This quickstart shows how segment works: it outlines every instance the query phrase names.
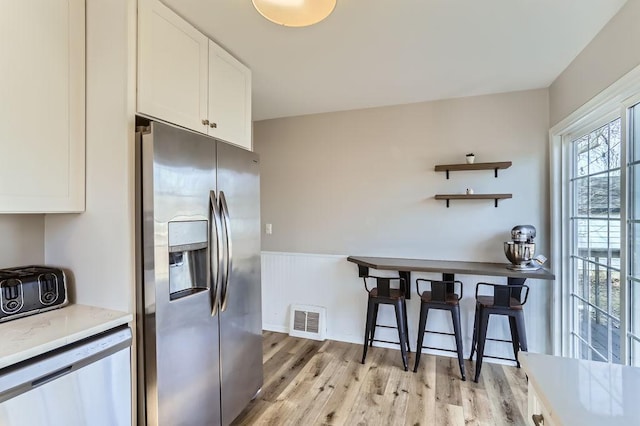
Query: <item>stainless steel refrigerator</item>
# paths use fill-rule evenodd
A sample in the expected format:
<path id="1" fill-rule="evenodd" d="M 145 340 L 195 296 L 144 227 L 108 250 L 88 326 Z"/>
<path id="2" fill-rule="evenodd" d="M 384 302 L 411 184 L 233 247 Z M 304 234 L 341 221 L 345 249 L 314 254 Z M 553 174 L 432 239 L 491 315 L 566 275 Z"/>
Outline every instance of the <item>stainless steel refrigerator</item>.
<path id="1" fill-rule="evenodd" d="M 228 425 L 259 391 L 263 383 L 261 321 L 259 160 L 256 154 L 206 136 L 158 122 L 150 121 L 137 128 L 138 265 L 138 415 L 140 424 L 157 425 Z"/>

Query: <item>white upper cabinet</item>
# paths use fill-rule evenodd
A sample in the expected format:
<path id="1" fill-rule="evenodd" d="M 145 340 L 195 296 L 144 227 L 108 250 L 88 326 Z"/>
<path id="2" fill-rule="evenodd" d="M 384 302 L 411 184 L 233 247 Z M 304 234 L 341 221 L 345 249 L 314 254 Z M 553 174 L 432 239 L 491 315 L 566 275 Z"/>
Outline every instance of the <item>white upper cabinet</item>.
<path id="1" fill-rule="evenodd" d="M 80 212 L 84 210 L 85 162 L 85 24 L 84 0 L 36 0 L 20 1 L 2 0 L 0 7 L 0 213 Z"/>
<path id="2" fill-rule="evenodd" d="M 157 0 L 140 0 L 138 10 L 139 21 L 138 32 L 138 111 L 193 130 L 206 133 L 208 129 L 207 121 L 208 39 L 201 33 Z"/>
<path id="3" fill-rule="evenodd" d="M 209 134 L 217 138 L 240 145 L 250 150 L 252 146 L 251 129 L 251 71 L 219 46 L 210 41 L 209 46 L 209 98 L 208 119 L 210 123 Z"/>
<path id="4" fill-rule="evenodd" d="M 138 87 L 137 108 L 138 112 L 236 144 L 250 150 L 252 146 L 251 127 L 251 74 L 250 70 L 176 14 L 157 0 L 139 0 L 138 7 L 139 24 L 138 29 Z"/>

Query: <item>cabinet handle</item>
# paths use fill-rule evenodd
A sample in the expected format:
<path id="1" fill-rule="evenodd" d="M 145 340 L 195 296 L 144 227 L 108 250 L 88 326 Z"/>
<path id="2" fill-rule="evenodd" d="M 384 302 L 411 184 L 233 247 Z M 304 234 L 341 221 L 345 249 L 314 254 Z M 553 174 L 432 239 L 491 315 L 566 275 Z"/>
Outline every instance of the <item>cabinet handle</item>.
<path id="1" fill-rule="evenodd" d="M 211 128 L 217 128 L 217 123 L 213 122 L 212 122 L 209 124 Z"/>
<path id="2" fill-rule="evenodd" d="M 533 415 L 532 416 L 532 420 L 535 426 L 544 426 L 544 419 L 542 414 L 535 414 Z"/>
<path id="3" fill-rule="evenodd" d="M 209 120 L 205 119 L 203 119 L 202 122 L 203 125 L 209 125 Z"/>

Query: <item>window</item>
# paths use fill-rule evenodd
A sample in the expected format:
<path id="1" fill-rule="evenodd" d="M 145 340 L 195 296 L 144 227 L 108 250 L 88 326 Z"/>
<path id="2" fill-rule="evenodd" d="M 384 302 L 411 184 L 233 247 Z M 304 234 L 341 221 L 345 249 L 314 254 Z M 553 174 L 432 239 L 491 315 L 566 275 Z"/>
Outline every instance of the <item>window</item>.
<path id="1" fill-rule="evenodd" d="M 553 322 L 557 327 L 553 336 L 554 354 L 592 360 L 640 366 L 640 65 L 550 130 L 551 142 L 551 215 L 552 241 L 551 266 L 555 274 Z"/>
<path id="2" fill-rule="evenodd" d="M 569 220 L 570 243 L 569 247 L 571 286 L 570 294 L 571 324 L 571 337 L 574 356 L 584 359 L 590 359 L 620 363 L 620 331 L 621 319 L 620 276 L 620 202 L 621 176 L 620 172 L 621 144 L 621 120 L 618 118 L 571 141 L 570 146 L 572 165 L 570 174 L 571 214 Z"/>

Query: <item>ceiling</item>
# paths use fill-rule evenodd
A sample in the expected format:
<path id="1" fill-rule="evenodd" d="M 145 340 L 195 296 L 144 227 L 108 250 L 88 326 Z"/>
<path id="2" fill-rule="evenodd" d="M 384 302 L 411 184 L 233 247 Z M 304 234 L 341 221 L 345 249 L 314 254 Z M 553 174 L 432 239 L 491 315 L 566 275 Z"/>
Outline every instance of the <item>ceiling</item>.
<path id="1" fill-rule="evenodd" d="M 253 119 L 257 120 L 300 115 L 548 87 L 627 0 L 338 0 L 336 8 L 327 19 L 313 26 L 302 28 L 282 27 L 266 20 L 253 8 L 251 0 L 162 0 L 169 6 L 248 66 L 253 72 Z"/>

